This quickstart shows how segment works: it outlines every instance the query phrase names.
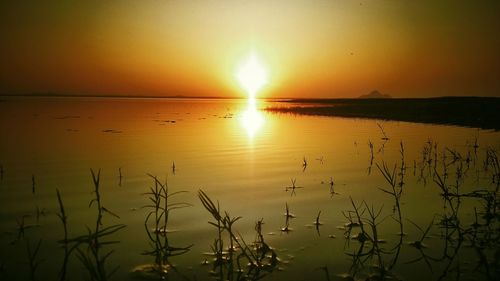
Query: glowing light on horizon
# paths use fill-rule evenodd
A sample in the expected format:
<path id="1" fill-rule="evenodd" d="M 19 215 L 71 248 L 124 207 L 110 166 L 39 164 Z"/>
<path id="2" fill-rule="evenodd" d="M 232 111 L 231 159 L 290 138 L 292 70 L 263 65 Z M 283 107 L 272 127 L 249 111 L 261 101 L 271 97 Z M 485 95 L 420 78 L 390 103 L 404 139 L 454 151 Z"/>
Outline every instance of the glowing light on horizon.
<path id="1" fill-rule="evenodd" d="M 261 128 L 265 121 L 263 115 L 257 108 L 257 104 L 256 95 L 259 90 L 268 83 L 268 74 L 266 69 L 263 64 L 254 53 L 251 53 L 249 57 L 238 67 L 236 75 L 237 80 L 248 95 L 248 106 L 242 114 L 241 119 L 242 126 L 244 127 L 250 140 L 252 140 L 257 131 Z"/>
<path id="2" fill-rule="evenodd" d="M 240 66 L 237 71 L 236 77 L 241 86 L 245 89 L 250 99 L 255 98 L 257 93 L 261 88 L 267 84 L 268 80 L 268 74 L 266 69 L 253 52 Z"/>

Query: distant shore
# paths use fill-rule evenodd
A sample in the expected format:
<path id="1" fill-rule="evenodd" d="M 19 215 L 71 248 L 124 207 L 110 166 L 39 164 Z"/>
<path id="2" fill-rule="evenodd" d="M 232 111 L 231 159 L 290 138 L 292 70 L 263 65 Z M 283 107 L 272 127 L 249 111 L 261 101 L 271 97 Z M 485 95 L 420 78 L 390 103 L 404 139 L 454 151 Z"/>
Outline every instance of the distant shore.
<path id="1" fill-rule="evenodd" d="M 369 99 L 293 99 L 283 102 L 287 105 L 269 107 L 264 110 L 275 113 L 286 113 L 303 115 L 332 116 L 389 120 L 421 123 L 442 124 L 489 129 L 500 130 L 500 98 L 490 97 L 437 97 L 439 98 Z"/>

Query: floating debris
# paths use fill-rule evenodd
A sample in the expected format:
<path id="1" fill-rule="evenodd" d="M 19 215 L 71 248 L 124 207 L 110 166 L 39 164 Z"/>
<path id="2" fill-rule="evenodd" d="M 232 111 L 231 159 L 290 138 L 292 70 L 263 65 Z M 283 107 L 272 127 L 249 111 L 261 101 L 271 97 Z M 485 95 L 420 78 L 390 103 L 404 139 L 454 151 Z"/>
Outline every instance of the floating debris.
<path id="1" fill-rule="evenodd" d="M 167 274 L 168 274 L 172 267 L 170 265 L 166 264 L 162 265 L 154 264 L 143 264 L 145 265 L 141 265 L 137 266 L 131 270 L 131 273 L 135 279 L 141 279 L 158 280 L 158 276 L 163 276 Z"/>
<path id="2" fill-rule="evenodd" d="M 152 229 L 153 234 L 154 233 L 157 233 L 161 235 L 166 235 L 166 234 L 178 232 L 180 230 L 176 230 L 161 228 L 157 228 L 159 229 Z"/>
<path id="3" fill-rule="evenodd" d="M 280 229 L 282 233 L 283 232 L 287 233 L 290 232 L 294 230 L 288 226 L 284 226 L 286 227 L 283 227 Z"/>
<path id="4" fill-rule="evenodd" d="M 162 123 L 176 123 L 176 120 L 168 119 L 160 120 L 162 119 L 155 119 L 152 121 Z"/>
<path id="5" fill-rule="evenodd" d="M 119 130 L 109 129 L 104 129 L 106 130 L 102 130 L 102 132 L 109 133 L 121 133 L 123 132 Z"/>
<path id="6" fill-rule="evenodd" d="M 80 117 L 81 116 L 73 115 L 67 115 L 63 116 L 57 116 L 52 118 L 60 120 L 69 119 L 79 119 Z"/>
<path id="7" fill-rule="evenodd" d="M 344 224 L 344 228 L 347 228 L 358 227 L 361 225 L 357 222 L 348 222 Z"/>
<path id="8" fill-rule="evenodd" d="M 350 281 L 354 281 L 355 279 L 348 273 L 343 273 L 335 275 L 343 280 Z"/>

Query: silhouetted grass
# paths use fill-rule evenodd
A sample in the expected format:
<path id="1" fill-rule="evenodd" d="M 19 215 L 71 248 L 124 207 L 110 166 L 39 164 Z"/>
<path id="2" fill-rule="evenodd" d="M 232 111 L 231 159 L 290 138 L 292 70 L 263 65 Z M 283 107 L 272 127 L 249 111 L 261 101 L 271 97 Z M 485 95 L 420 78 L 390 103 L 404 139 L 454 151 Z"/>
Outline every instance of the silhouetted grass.
<path id="1" fill-rule="evenodd" d="M 421 123 L 445 124 L 500 130 L 500 124 L 498 116 L 498 112 L 500 112 L 500 98 L 488 97 L 442 97 L 440 98 L 416 98 L 394 99 L 295 99 L 289 100 L 286 102 L 297 104 L 304 104 L 299 106 L 295 105 L 266 108 L 266 111 L 278 113 L 288 113 L 304 115 L 334 116 L 402 121 Z"/>
<path id="2" fill-rule="evenodd" d="M 41 243 L 43 241 L 39 240 L 35 245 L 33 249 L 33 247 L 28 239 L 26 241 L 26 246 L 28 258 L 28 264 L 30 280 L 35 281 L 36 279 L 36 271 L 40 265 L 41 261 L 38 257 L 38 253 L 40 249 Z"/>
<path id="3" fill-rule="evenodd" d="M 114 213 L 105 208 L 102 203 L 100 189 L 100 169 L 97 174 L 91 169 L 91 173 L 94 186 L 94 192 L 95 198 L 90 201 L 89 206 L 95 205 L 96 211 L 96 219 L 94 229 L 87 227 L 87 234 L 66 240 L 71 243 L 75 243 L 76 254 L 78 258 L 88 274 L 88 279 L 92 281 L 103 281 L 107 280 L 118 270 L 119 266 L 116 267 L 110 270 L 107 269 L 107 263 L 114 250 L 110 250 L 104 253 L 104 246 L 108 246 L 114 244 L 119 243 L 119 241 L 103 241 L 104 238 L 109 236 L 124 228 L 126 226 L 122 224 L 117 224 L 105 227 L 104 228 L 102 220 L 104 214 L 109 214 L 116 217 Z"/>
<path id="4" fill-rule="evenodd" d="M 142 207 L 151 210 L 147 213 L 144 224 L 151 249 L 144 252 L 143 254 L 153 256 L 156 262 L 150 267 L 143 270 L 154 272 L 162 281 L 167 278 L 171 268 L 173 267 L 169 259 L 172 256 L 181 255 L 189 251 L 193 245 L 182 247 L 177 247 L 171 246 L 168 236 L 168 229 L 167 229 L 169 217 L 172 210 L 183 208 L 191 206 L 190 204 L 182 202 L 171 202 L 172 197 L 186 191 L 169 192 L 168 182 L 162 183 L 154 176 L 147 174 L 154 180 L 154 186 L 150 188 L 149 192 L 145 193 L 148 197 L 149 204 Z M 151 232 L 151 218 L 153 229 Z"/>
<path id="5" fill-rule="evenodd" d="M 228 212 L 222 213 L 217 202 L 217 207 L 204 191 L 198 190 L 198 197 L 205 208 L 211 215 L 214 220 L 208 223 L 217 228 L 217 236 L 212 247 L 216 258 L 214 262 L 212 272 L 221 280 L 258 280 L 270 273 L 277 267 L 278 259 L 274 250 L 266 243 L 262 234 L 262 228 L 263 220 L 258 220 L 255 227 L 256 233 L 256 240 L 250 245 L 246 243 L 242 236 L 234 230 L 234 224 L 242 217 L 231 217 Z M 229 241 L 229 248 L 225 252 L 223 246 L 225 244 L 225 235 Z"/>
<path id="6" fill-rule="evenodd" d="M 64 237 L 62 241 L 58 241 L 63 245 L 64 252 L 64 256 L 62 265 L 59 274 L 59 280 L 62 281 L 66 281 L 67 279 L 67 268 L 71 252 L 75 248 L 71 249 L 70 249 L 69 245 L 68 236 L 68 228 L 67 217 L 63 202 L 63 200 L 60 193 L 58 189 L 56 189 L 57 196 L 59 208 L 59 213 L 56 215 L 58 216 L 60 220 L 62 225 L 63 225 Z"/>

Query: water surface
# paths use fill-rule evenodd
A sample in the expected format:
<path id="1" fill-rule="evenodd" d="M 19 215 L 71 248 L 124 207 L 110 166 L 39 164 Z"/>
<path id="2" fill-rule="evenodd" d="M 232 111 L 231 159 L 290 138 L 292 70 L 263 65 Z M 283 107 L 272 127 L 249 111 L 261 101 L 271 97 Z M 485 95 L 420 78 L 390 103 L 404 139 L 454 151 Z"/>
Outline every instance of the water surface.
<path id="1" fill-rule="evenodd" d="M 155 184 L 150 175 L 168 183 L 170 192 L 188 191 L 176 196 L 172 201 L 190 203 L 190 207 L 172 211 L 168 219 L 169 243 L 177 247 L 193 246 L 185 253 L 168 260 L 177 269 L 167 274 L 171 280 L 203 280 L 216 277 L 209 273 L 214 268 L 210 251 L 218 231 L 207 222 L 213 219 L 197 198 L 200 188 L 232 216 L 242 216 L 233 226 L 248 244 L 256 239 L 255 224 L 261 218 L 264 238 L 277 254 L 280 262 L 265 276 L 265 280 L 333 280 L 351 277 L 363 279 L 386 270 L 390 276 L 406 280 L 443 279 L 485 280 L 498 278 L 498 184 L 498 172 L 486 153 L 500 149 L 500 133 L 492 131 L 449 126 L 348 118 L 272 114 L 259 110 L 271 104 L 261 101 L 254 105 L 243 100 L 66 98 L 9 98 L 0 103 L 0 164 L 3 170 L 3 178 L 0 183 L 0 260 L 2 280 L 29 280 L 27 245 L 42 241 L 36 259 L 42 261 L 35 272 L 38 280 L 56 280 L 63 258 L 63 251 L 57 241 L 63 239 L 63 228 L 57 216 L 58 208 L 56 189 L 60 190 L 66 209 L 70 237 L 87 234 L 86 226 L 95 226 L 96 209 L 88 204 L 94 197 L 90 169 L 101 172 L 102 205 L 120 218 L 105 213 L 102 225 L 125 224 L 125 228 L 113 234 L 109 239 L 121 242 L 107 247 L 114 250 L 108 261 L 109 268 L 119 267 L 112 280 L 133 280 L 144 275 L 130 273 L 136 266 L 153 263 L 155 258 L 142 254 L 151 248 L 144 225 L 148 210 L 143 208 L 149 202 L 145 193 Z M 373 243 L 350 239 L 361 230 L 356 226 L 348 233 L 346 214 L 354 210 L 351 200 L 361 209 L 381 209 L 377 222 L 378 251 L 373 252 Z M 392 189 L 376 165 L 396 166 L 396 176 L 401 170 L 401 143 L 404 149 L 404 182 L 400 199 L 400 209 L 405 236 L 401 238 L 394 197 L 380 189 Z M 447 187 L 457 194 L 469 194 L 475 190 L 487 191 L 493 198 L 474 197 L 452 198 L 448 204 L 435 180 L 447 173 Z M 85 280 L 86 271 L 74 254 L 69 261 L 70 280 Z M 444 227 L 443 218 L 460 219 L 458 228 Z M 281 231 L 286 225 L 285 204 L 296 217 L 288 220 L 290 231 Z M 470 228 L 476 220 L 475 211 L 483 227 Z M 314 223 L 319 210 L 322 224 L 317 228 Z M 478 233 L 475 240 L 469 239 L 474 228 Z M 415 247 L 415 241 L 422 241 L 426 247 Z M 423 233 L 430 224 L 430 229 L 422 240 Z M 24 235 L 20 235 L 20 225 L 24 226 Z M 361 217 L 369 218 L 366 210 Z M 367 233 L 372 233 L 366 223 Z"/>

